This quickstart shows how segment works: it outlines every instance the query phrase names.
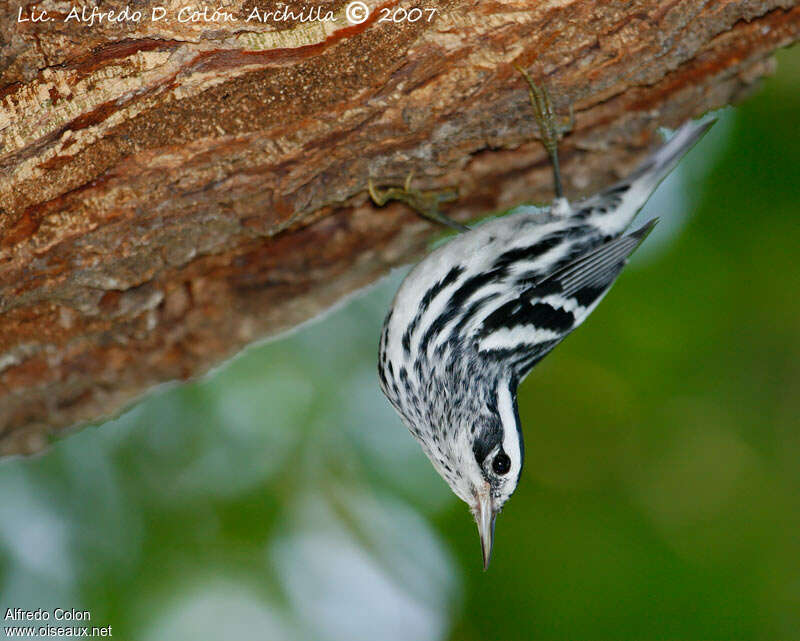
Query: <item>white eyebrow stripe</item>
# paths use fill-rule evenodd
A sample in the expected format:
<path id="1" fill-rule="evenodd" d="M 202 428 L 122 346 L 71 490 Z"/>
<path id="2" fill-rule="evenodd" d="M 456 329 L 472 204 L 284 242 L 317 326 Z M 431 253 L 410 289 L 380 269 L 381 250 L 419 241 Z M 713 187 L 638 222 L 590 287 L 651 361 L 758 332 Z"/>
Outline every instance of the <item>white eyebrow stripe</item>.
<path id="1" fill-rule="evenodd" d="M 514 403 L 510 387 L 510 381 L 502 380 L 498 388 L 498 410 L 503 428 L 503 436 L 502 447 L 511 460 L 511 467 L 509 471 L 510 478 L 516 478 L 519 474 L 521 468 L 522 456 Z"/>

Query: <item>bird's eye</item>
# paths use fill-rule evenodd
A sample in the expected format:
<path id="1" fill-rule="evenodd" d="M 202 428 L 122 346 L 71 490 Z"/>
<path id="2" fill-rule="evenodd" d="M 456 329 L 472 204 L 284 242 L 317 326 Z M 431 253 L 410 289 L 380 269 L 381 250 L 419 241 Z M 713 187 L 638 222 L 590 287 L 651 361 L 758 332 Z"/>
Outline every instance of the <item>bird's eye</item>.
<path id="1" fill-rule="evenodd" d="M 504 452 L 500 452 L 494 459 L 492 464 L 492 468 L 495 473 L 499 475 L 504 475 L 510 470 L 511 464 L 510 458 Z"/>

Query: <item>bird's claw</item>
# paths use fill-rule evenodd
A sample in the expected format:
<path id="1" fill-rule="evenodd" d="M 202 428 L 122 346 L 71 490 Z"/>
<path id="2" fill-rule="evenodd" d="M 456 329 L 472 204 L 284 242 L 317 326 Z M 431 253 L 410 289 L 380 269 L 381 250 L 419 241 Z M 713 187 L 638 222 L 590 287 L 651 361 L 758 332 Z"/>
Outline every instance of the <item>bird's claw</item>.
<path id="1" fill-rule="evenodd" d="M 563 194 L 558 157 L 558 143 L 565 134 L 572 130 L 574 123 L 574 113 L 571 103 L 569 107 L 569 116 L 565 119 L 559 119 L 555 112 L 550 94 L 547 88 L 535 83 L 525 69 L 517 65 L 517 70 L 523 75 L 529 87 L 528 91 L 531 105 L 533 109 L 535 118 L 540 130 L 540 136 L 542 143 L 550 157 L 553 167 L 556 198 L 563 198 Z"/>
<path id="2" fill-rule="evenodd" d="M 574 113 L 572 105 L 568 105 L 569 113 L 568 117 L 559 119 L 554 109 L 551 95 L 546 86 L 536 84 L 526 70 L 518 66 L 518 71 L 522 74 L 529 86 L 528 91 L 535 118 L 540 129 L 540 134 L 544 145 L 549 149 L 556 146 L 565 133 L 570 132 L 574 125 Z"/>
<path id="3" fill-rule="evenodd" d="M 403 187 L 391 187 L 381 190 L 376 187 L 372 178 L 368 177 L 368 191 L 373 202 L 380 207 L 393 200 L 403 202 L 424 217 L 459 231 L 468 231 L 469 228 L 451 219 L 439 211 L 439 204 L 447 202 L 451 202 L 457 199 L 459 193 L 454 189 L 450 189 L 434 191 L 425 191 L 411 188 L 414 172 L 412 171 L 407 176 Z"/>

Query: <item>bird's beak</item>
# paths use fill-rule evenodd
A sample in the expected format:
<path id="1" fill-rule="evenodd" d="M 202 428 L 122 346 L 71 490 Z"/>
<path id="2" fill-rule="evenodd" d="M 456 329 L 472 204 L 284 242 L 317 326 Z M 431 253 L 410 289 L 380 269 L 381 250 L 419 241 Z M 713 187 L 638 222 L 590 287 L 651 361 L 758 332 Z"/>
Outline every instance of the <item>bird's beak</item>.
<path id="1" fill-rule="evenodd" d="M 488 483 L 476 492 L 477 505 L 474 510 L 474 514 L 476 521 L 480 538 L 483 560 L 484 571 L 488 569 L 489 564 L 491 557 L 493 543 L 495 522 L 497 513 L 494 509 L 490 491 L 490 487 Z"/>

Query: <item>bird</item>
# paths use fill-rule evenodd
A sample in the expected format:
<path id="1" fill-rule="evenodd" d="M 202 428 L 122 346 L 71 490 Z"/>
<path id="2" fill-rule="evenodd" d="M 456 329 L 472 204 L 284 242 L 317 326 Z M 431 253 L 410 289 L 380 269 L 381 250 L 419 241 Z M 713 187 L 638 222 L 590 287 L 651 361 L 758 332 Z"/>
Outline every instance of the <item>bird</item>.
<path id="1" fill-rule="evenodd" d="M 488 569 L 493 547 L 496 517 L 517 488 L 523 466 L 524 443 L 517 403 L 517 387 L 535 365 L 586 320 L 615 282 L 630 256 L 652 230 L 657 218 L 629 233 L 628 228 L 653 191 L 716 120 L 688 121 L 626 178 L 589 197 L 570 203 L 563 195 L 557 152 L 558 139 L 572 126 L 558 123 L 550 95 L 523 70 L 541 139 L 549 155 L 553 171 L 555 197 L 548 208 L 521 205 L 504 215 L 471 228 L 452 221 L 438 211 L 439 203 L 454 199 L 453 192 L 426 193 L 410 188 L 411 174 L 405 185 L 380 191 L 370 178 L 367 189 L 379 207 L 392 200 L 402 200 L 426 217 L 451 226 L 460 233 L 428 254 L 404 278 L 385 317 L 379 341 L 378 376 L 381 389 L 442 478 L 471 511 L 478 527 L 484 570 Z"/>

